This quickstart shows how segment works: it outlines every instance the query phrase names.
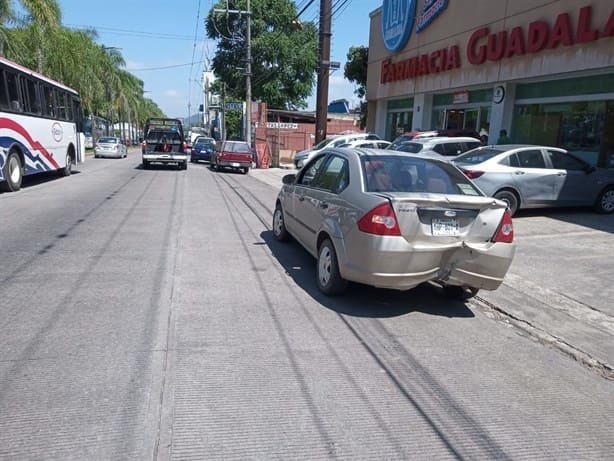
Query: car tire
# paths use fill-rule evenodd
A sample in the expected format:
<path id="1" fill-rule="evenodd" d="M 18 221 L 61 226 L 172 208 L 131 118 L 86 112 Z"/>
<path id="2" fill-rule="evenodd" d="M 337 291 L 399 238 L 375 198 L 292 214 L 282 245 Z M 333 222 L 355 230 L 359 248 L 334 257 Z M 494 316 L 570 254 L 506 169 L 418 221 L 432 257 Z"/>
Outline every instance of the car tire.
<path id="1" fill-rule="evenodd" d="M 600 193 L 595 203 L 595 210 L 600 213 L 605 214 L 609 214 L 614 212 L 614 186 L 608 186 Z"/>
<path id="2" fill-rule="evenodd" d="M 286 242 L 290 240 L 290 235 L 287 230 L 285 224 L 285 220 L 283 211 L 279 202 L 276 206 L 273 216 L 273 224 L 272 228 L 275 239 L 280 242 Z"/>
<path id="3" fill-rule="evenodd" d="M 3 175 L 6 181 L 0 182 L 0 189 L 7 192 L 15 192 L 20 190 L 23 179 L 23 168 L 18 154 L 15 150 L 11 150 L 8 155 L 4 167 Z"/>
<path id="4" fill-rule="evenodd" d="M 513 216 L 517 213 L 519 205 L 519 200 L 515 193 L 509 190 L 501 190 L 494 194 L 494 198 L 501 200 L 507 203 L 507 206 L 512 216 Z"/>
<path id="5" fill-rule="evenodd" d="M 145 170 L 149 169 L 149 162 L 145 160 L 143 160 L 142 163 L 142 168 Z"/>
<path id="6" fill-rule="evenodd" d="M 249 168 L 243 168 L 242 171 L 243 174 L 247 175 L 249 172 Z"/>
<path id="7" fill-rule="evenodd" d="M 332 243 L 329 239 L 325 239 L 319 247 L 317 265 L 317 284 L 319 289 L 326 295 L 333 296 L 343 294 L 347 288 L 347 281 L 342 278 L 339 271 L 337 255 Z"/>
<path id="8" fill-rule="evenodd" d="M 461 301 L 465 301 L 476 296 L 479 291 L 479 288 L 457 286 L 449 285 L 445 285 L 443 288 L 445 294 L 448 298 Z"/>

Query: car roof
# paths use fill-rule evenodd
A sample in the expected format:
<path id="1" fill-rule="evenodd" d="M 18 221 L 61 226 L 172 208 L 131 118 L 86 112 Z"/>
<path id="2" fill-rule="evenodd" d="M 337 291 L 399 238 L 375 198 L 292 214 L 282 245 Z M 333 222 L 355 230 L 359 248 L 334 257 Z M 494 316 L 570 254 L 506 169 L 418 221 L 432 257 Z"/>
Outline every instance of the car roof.
<path id="1" fill-rule="evenodd" d="M 376 156 L 383 156 L 387 157 L 391 156 L 402 157 L 410 157 L 419 161 L 424 161 L 434 163 L 444 163 L 449 164 L 448 161 L 432 157 L 426 157 L 422 155 L 399 151 L 377 148 L 347 147 L 335 147 L 333 148 L 327 148 L 321 151 L 321 153 L 339 153 L 347 155 L 355 155 L 359 158 L 363 156 L 367 156 L 371 157 Z"/>
<path id="2" fill-rule="evenodd" d="M 480 142 L 478 139 L 466 136 L 460 137 L 438 136 L 434 136 L 436 137 L 431 137 L 415 138 L 410 141 L 405 141 L 408 143 L 422 143 L 420 144 L 432 143 L 437 144 L 435 143 L 456 142 Z"/>

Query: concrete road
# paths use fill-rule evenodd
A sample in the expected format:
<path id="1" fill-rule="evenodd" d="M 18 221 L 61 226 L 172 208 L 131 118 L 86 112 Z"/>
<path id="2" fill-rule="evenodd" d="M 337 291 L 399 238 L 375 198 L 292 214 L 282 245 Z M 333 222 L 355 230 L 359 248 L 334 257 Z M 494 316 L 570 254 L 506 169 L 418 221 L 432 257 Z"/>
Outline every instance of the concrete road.
<path id="1" fill-rule="evenodd" d="M 316 290 L 314 260 L 295 243 L 281 244 L 273 240 L 270 223 L 276 192 L 256 170 L 246 175 L 211 172 L 204 164 L 190 165 L 186 172 L 167 168 L 140 170 L 139 159 L 88 159 L 71 178 L 31 180 L 20 192 L 0 196 L 0 460 L 81 459 L 349 459 L 610 459 L 614 448 L 611 418 L 614 411 L 614 383 L 553 347 L 548 347 L 510 322 L 509 317 L 483 303 L 469 304 L 448 301 L 436 287 L 424 286 L 404 293 L 358 287 L 343 298 L 326 298 Z M 541 286 L 537 277 L 514 268 L 513 274 Z"/>

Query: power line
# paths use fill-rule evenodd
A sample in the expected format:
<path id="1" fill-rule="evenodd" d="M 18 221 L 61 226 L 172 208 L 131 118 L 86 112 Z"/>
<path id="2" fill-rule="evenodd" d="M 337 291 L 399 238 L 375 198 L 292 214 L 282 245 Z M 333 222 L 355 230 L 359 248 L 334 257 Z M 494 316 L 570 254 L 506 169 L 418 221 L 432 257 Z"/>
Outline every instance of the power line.
<path id="1" fill-rule="evenodd" d="M 131 72 L 148 71 L 157 70 L 161 70 L 174 68 L 185 67 L 204 62 L 204 60 L 202 61 L 198 61 L 175 65 L 158 67 L 145 68 L 131 69 L 125 69 L 126 71 Z"/>
<path id="2" fill-rule="evenodd" d="M 156 33 L 141 31 L 130 30 L 106 27 L 102 26 L 87 25 L 65 24 L 65 26 L 78 30 L 91 30 L 112 32 L 118 35 L 123 35 L 140 37 L 153 38 L 177 40 L 192 40 L 192 36 L 174 34 Z"/>

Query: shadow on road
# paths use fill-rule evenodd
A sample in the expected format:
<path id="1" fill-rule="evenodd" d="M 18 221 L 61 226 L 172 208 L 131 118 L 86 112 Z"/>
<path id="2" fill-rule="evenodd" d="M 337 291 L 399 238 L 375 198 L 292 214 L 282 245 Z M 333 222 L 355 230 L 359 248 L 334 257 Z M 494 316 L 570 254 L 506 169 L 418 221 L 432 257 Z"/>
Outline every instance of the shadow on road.
<path id="1" fill-rule="evenodd" d="M 568 208 L 532 209 L 520 210 L 514 218 L 520 220 L 524 218 L 541 217 L 557 220 L 576 225 L 604 232 L 614 233 L 614 219 L 612 214 L 600 214 L 593 211 L 589 208 L 583 207 L 570 207 Z"/>
<path id="2" fill-rule="evenodd" d="M 294 240 L 287 243 L 278 242 L 274 237 L 272 231 L 266 231 L 260 234 L 262 239 L 270 249 L 273 255 L 297 285 L 313 298 L 327 308 L 341 314 L 358 317 L 384 318 L 401 316 L 413 312 L 420 312 L 434 316 L 471 318 L 475 316 L 465 303 L 451 300 L 445 297 L 441 288 L 431 284 L 424 284 L 407 291 L 400 291 L 376 288 L 354 283 L 350 284 L 345 295 L 338 297 L 329 297 L 320 292 L 316 283 L 316 260 Z"/>

